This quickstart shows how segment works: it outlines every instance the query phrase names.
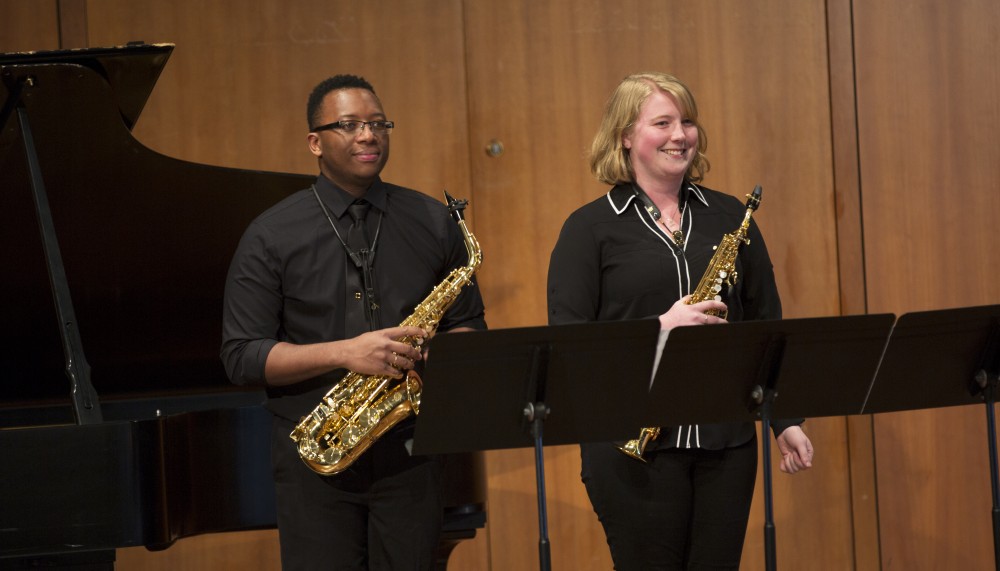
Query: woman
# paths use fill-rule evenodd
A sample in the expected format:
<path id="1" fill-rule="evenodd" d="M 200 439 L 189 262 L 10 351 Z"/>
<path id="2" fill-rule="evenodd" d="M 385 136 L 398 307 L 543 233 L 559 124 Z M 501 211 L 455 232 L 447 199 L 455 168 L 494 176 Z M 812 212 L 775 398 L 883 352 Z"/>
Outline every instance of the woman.
<path id="1" fill-rule="evenodd" d="M 723 235 L 737 229 L 747 209 L 741 201 L 698 184 L 710 167 L 704 153 L 708 145 L 691 91 L 677 79 L 665 73 L 642 73 L 625 78 L 611 95 L 591 150 L 590 169 L 600 181 L 614 186 L 607 194 L 578 209 L 566 220 L 551 258 L 547 285 L 550 324 L 659 317 L 662 332 L 678 326 L 727 323 L 706 311 L 727 309 L 729 321 L 781 318 L 781 308 L 770 260 L 758 227 L 751 221 L 748 244 L 742 248 L 736 262 L 739 279 L 720 300 L 686 303 Z M 758 464 L 755 424 L 749 423 L 664 427 L 658 439 L 647 446 L 643 463 L 621 452 L 616 443 L 582 444 L 582 477 L 594 508 L 604 528 L 616 568 L 621 571 L 658 569 L 739 568 Z M 774 422 L 774 430 L 782 456 L 781 471 L 792 473 L 811 467 L 812 444 L 796 422 Z"/>

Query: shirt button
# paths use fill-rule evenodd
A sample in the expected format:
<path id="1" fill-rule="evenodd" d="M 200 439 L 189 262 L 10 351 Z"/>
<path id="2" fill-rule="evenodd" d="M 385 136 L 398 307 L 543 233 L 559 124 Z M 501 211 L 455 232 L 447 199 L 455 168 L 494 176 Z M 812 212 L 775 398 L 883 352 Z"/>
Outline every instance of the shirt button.
<path id="1" fill-rule="evenodd" d="M 357 300 L 361 300 L 362 298 L 362 294 L 360 291 L 356 291 L 354 294 L 354 298 Z"/>

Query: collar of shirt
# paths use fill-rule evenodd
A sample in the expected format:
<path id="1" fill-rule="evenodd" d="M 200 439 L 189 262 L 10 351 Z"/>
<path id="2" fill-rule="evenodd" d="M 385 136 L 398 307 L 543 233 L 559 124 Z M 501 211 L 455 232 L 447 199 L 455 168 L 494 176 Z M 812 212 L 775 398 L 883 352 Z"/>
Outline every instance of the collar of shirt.
<path id="1" fill-rule="evenodd" d="M 348 207 L 357 199 L 321 174 L 317 177 L 316 188 L 322 200 L 335 218 L 340 219 L 344 216 Z M 384 213 L 387 209 L 387 188 L 381 178 L 377 178 L 366 192 L 363 198 L 370 203 L 376 210 Z"/>
<path id="2" fill-rule="evenodd" d="M 629 208 L 630 204 L 637 198 L 631 182 L 617 185 L 608 192 L 607 197 L 616 214 L 620 215 Z M 692 197 L 706 206 L 709 206 L 706 198 L 698 186 L 685 179 L 680 191 L 680 204 L 686 205 Z M 682 209 L 686 207 L 682 205 Z"/>

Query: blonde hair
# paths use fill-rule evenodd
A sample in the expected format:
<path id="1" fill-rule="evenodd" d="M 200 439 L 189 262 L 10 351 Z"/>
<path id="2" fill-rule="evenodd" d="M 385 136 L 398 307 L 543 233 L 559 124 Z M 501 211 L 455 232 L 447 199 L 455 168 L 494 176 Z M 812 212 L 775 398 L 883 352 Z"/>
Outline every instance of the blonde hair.
<path id="1" fill-rule="evenodd" d="M 673 96 L 677 103 L 683 119 L 692 121 L 698 129 L 698 143 L 695 157 L 686 174 L 687 178 L 693 182 L 700 182 L 711 167 L 705 153 L 707 146 L 707 136 L 699 122 L 696 103 L 689 89 L 676 77 L 662 72 L 643 72 L 626 77 L 613 91 L 606 104 L 600 127 L 592 143 L 589 160 L 592 174 L 603 183 L 613 185 L 634 182 L 635 177 L 628 150 L 623 147 L 622 135 L 632 128 L 640 113 L 641 107 L 656 88 Z"/>

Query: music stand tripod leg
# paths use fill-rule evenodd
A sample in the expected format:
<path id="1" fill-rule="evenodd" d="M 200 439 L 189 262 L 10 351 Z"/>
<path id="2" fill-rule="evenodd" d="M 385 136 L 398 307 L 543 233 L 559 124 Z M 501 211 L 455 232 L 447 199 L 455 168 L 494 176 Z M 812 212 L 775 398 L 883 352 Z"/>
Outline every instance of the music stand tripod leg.
<path id="1" fill-rule="evenodd" d="M 536 474 L 536 494 L 538 505 L 539 531 L 539 559 L 541 571 L 551 570 L 550 549 L 547 527 L 547 514 L 545 488 L 543 442 L 543 425 L 551 409 L 545 404 L 545 398 L 549 359 L 551 347 L 547 345 L 536 345 L 533 349 L 528 381 L 528 401 L 523 411 L 524 419 L 531 423 L 530 429 L 534 442 Z"/>
<path id="2" fill-rule="evenodd" d="M 771 408 L 776 392 L 771 389 L 764 390 L 757 387 L 755 391 L 755 397 L 761 390 L 761 429 L 764 494 L 764 503 L 765 519 L 764 528 L 765 550 L 765 570 L 770 571 L 776 571 L 776 537 L 773 512 L 772 481 L 772 472 L 770 460 L 770 432 Z"/>
<path id="3" fill-rule="evenodd" d="M 995 568 L 1000 571 L 1000 475 L 998 475 L 998 455 L 996 441 L 997 434 L 994 408 L 997 386 L 1000 381 L 1000 375 L 989 376 L 986 371 L 981 369 L 975 376 L 975 382 L 980 388 L 985 402 L 987 422 L 987 434 L 989 455 L 992 504 L 991 516 L 992 524 Z"/>
<path id="4" fill-rule="evenodd" d="M 539 528 L 539 555 L 540 569 L 544 571 L 551 569 L 550 548 L 547 530 L 547 515 L 544 468 L 543 441 L 542 436 L 544 420 L 549 411 L 548 407 L 541 402 L 527 404 L 525 411 L 526 418 L 532 422 L 532 435 L 534 439 L 536 475 Z"/>
<path id="5" fill-rule="evenodd" d="M 758 373 L 758 383 L 751 391 L 751 401 L 759 407 L 759 415 L 761 419 L 761 431 L 765 510 L 764 538 L 765 542 L 765 571 L 776 571 L 776 535 L 773 515 L 772 480 L 772 473 L 770 461 L 770 440 L 772 408 L 774 401 L 778 395 L 776 385 L 783 359 L 786 342 L 784 336 L 772 339 L 766 344 Z"/>

